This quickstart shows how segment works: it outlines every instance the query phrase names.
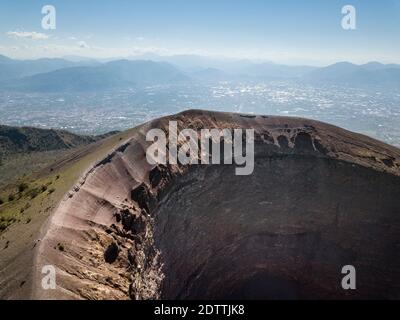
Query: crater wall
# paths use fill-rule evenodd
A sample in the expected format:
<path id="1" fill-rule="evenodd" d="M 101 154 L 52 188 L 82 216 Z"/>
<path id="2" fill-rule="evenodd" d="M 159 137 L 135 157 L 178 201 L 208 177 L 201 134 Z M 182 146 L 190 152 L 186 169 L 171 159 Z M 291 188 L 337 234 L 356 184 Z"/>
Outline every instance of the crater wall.
<path id="1" fill-rule="evenodd" d="M 239 298 L 247 299 L 384 298 L 400 298 L 400 260 L 396 254 L 399 247 L 400 209 L 400 153 L 398 149 L 364 136 L 322 123 L 305 119 L 218 113 L 195 110 L 156 120 L 137 128 L 130 139 L 90 168 L 60 204 L 45 228 L 36 254 L 37 280 L 32 292 L 36 299 L 216 299 Z M 169 119 L 178 121 L 179 127 L 196 129 L 231 128 L 255 129 L 255 169 L 251 176 L 236 176 L 234 165 L 151 166 L 147 163 L 145 153 L 148 143 L 144 137 L 150 128 L 167 129 Z M 341 288 L 341 267 L 351 264 L 357 268 L 357 291 L 346 291 Z M 40 288 L 41 266 L 53 264 L 57 272 L 57 289 L 48 291 Z"/>

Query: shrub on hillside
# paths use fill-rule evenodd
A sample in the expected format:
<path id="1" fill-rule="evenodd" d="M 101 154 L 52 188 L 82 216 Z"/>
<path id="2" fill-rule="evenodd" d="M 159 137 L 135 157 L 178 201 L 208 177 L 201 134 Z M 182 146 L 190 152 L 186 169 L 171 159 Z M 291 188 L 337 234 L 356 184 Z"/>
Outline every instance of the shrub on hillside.
<path id="1" fill-rule="evenodd" d="M 28 185 L 25 183 L 23 182 L 19 184 L 18 187 L 18 192 L 21 193 L 25 191 L 27 188 L 28 190 Z"/>

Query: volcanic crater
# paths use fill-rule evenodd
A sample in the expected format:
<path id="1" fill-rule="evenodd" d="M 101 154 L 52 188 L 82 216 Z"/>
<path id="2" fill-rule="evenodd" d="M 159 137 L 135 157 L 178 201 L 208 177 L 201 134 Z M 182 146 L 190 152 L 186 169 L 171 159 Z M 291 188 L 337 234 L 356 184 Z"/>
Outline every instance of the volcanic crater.
<path id="1" fill-rule="evenodd" d="M 299 118 L 246 115 L 193 110 L 152 121 L 137 128 L 130 138 L 91 167 L 61 202 L 46 226 L 36 254 L 36 277 L 40 279 L 42 265 L 54 265 L 57 272 L 57 290 L 47 290 L 35 285 L 33 292 L 34 298 L 45 299 L 300 299 L 400 298 L 400 259 L 397 251 L 400 245 L 400 150 L 365 136 L 353 133 L 325 123 Z M 255 129 L 255 162 L 253 175 L 236 176 L 234 165 L 150 165 L 146 159 L 146 132 L 153 128 L 167 129 L 170 120 L 177 121 L 179 127 L 199 130 L 203 128 L 230 128 Z M 343 290 L 341 269 L 344 265 L 353 265 L 357 271 L 357 290 Z"/>

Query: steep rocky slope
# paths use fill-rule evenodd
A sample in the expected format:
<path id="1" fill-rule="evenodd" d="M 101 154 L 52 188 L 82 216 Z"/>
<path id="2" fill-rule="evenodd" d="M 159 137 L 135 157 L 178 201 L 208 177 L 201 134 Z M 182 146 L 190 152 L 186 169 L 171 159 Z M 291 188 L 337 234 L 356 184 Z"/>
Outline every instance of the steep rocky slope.
<path id="1" fill-rule="evenodd" d="M 36 272 L 32 287 L 32 297 L 43 299 L 143 299 L 306 298 L 400 298 L 400 259 L 397 254 L 400 242 L 400 150 L 380 142 L 321 122 L 296 118 L 257 116 L 199 111 L 189 111 L 178 115 L 156 120 L 136 128 L 128 139 L 101 161 L 88 170 L 64 198 L 43 230 L 43 236 L 37 247 L 35 259 Z M 255 128 L 255 169 L 251 176 L 236 176 L 233 165 L 153 166 L 146 161 L 146 132 L 152 128 L 167 128 L 169 120 L 177 120 L 180 128 Z M 355 265 L 357 272 L 357 290 L 344 291 L 341 287 L 343 265 Z M 46 264 L 55 266 L 57 273 L 57 290 L 45 290 L 41 287 L 42 269 Z"/>
<path id="2" fill-rule="evenodd" d="M 37 152 L 33 158 L 32 154 L 27 154 L 31 163 L 30 168 L 24 160 L 22 169 L 28 174 L 22 178 L 24 189 L 19 190 L 20 186 L 15 183 L 8 184 L 4 189 L 1 185 L 5 179 L 5 175 L 10 174 L 9 164 L 21 165 L 20 157 L 26 154 L 10 155 L 11 160 L 0 167 L 0 198 L 5 199 L 4 203 L 0 205 L 0 299 L 26 299 L 30 296 L 33 272 L 33 257 L 41 237 L 39 233 L 41 228 L 65 194 L 71 189 L 82 174 L 92 165 L 105 157 L 113 148 L 129 138 L 135 129 L 131 129 L 111 136 L 88 145 L 64 151 L 58 150 L 51 156 L 46 156 L 46 152 Z M 15 198 L 11 203 L 7 197 L 11 193 Z"/>

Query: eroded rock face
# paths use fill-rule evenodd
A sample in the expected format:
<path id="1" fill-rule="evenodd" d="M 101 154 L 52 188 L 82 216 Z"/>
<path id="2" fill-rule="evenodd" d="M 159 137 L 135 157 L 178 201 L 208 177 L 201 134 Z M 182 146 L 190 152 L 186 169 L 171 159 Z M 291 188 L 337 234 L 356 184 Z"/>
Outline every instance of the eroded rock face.
<path id="1" fill-rule="evenodd" d="M 118 245 L 114 242 L 112 242 L 107 248 L 104 254 L 104 260 L 108 263 L 113 263 L 117 259 L 119 251 L 119 249 Z"/>
<path id="2" fill-rule="evenodd" d="M 51 263 L 57 267 L 59 290 L 50 294 L 37 288 L 34 296 L 41 298 L 138 299 L 214 299 L 237 298 L 251 299 L 374 298 L 400 298 L 400 259 L 397 254 L 400 243 L 400 150 L 372 139 L 315 121 L 282 117 L 248 116 L 198 111 L 190 111 L 172 117 L 154 121 L 139 128 L 131 140 L 90 170 L 77 190 L 68 196 L 54 214 L 49 230 L 41 243 L 37 257 L 38 266 Z M 234 165 L 150 166 L 145 159 L 145 133 L 152 128 L 166 128 L 169 120 L 176 120 L 181 128 L 252 128 L 256 129 L 255 162 L 254 174 L 247 176 L 236 176 Z M 341 268 L 346 265 L 354 265 L 357 271 L 357 291 L 344 291 L 341 286 Z M 64 253 L 53 249 L 54 243 L 66 243 Z"/>

